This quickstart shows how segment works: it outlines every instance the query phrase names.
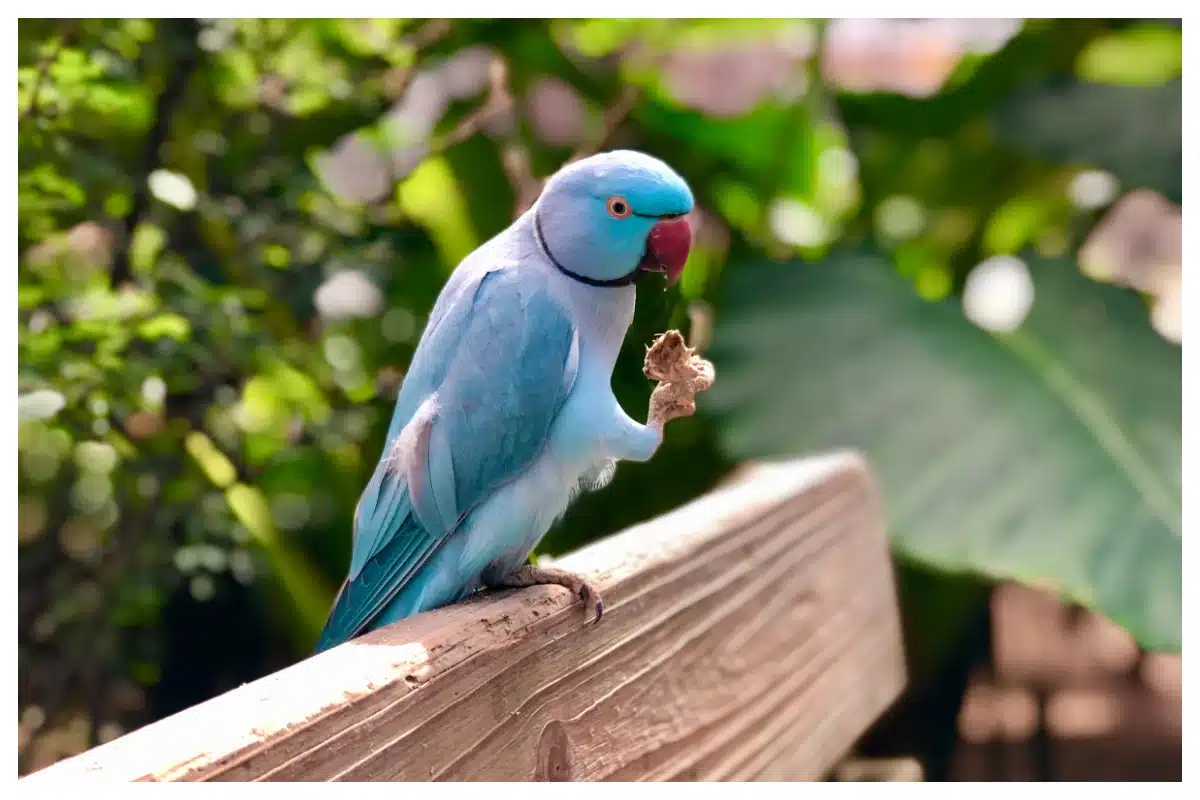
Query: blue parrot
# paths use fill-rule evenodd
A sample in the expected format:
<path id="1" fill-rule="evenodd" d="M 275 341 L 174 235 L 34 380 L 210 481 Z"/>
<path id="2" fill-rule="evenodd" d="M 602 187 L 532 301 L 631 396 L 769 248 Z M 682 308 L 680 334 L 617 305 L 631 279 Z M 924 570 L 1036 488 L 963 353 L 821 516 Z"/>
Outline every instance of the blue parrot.
<path id="1" fill-rule="evenodd" d="M 687 183 L 661 160 L 628 150 L 600 153 L 568 165 L 551 177 L 535 204 L 506 229 L 471 253 L 458 265 L 439 294 L 399 392 L 381 458 L 356 507 L 351 562 L 317 646 L 317 652 L 416 613 L 457 602 L 477 589 L 553 584 L 566 586 L 600 617 L 604 608 L 599 594 L 582 576 L 526 564 L 529 554 L 579 491 L 606 486 L 618 460 L 647 461 L 663 440 L 661 427 L 636 423 L 621 408 L 611 389 L 612 370 L 634 314 L 636 279 L 648 273 L 663 273 L 669 285 L 679 280 L 693 240 L 687 217 L 695 202 Z"/>

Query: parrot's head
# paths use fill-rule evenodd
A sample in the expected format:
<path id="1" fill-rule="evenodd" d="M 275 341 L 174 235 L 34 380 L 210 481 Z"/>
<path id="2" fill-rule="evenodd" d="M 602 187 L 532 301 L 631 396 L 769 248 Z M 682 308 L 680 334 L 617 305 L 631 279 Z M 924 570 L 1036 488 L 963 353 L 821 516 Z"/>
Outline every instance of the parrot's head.
<path id="1" fill-rule="evenodd" d="M 695 203 L 686 181 L 662 161 L 636 151 L 622 150 L 597 154 L 564 167 L 552 177 L 532 211 L 537 233 L 550 257 L 564 270 L 593 284 L 624 284 L 645 273 L 663 273 L 669 285 L 678 281 L 691 249 L 692 234 L 688 219 Z"/>

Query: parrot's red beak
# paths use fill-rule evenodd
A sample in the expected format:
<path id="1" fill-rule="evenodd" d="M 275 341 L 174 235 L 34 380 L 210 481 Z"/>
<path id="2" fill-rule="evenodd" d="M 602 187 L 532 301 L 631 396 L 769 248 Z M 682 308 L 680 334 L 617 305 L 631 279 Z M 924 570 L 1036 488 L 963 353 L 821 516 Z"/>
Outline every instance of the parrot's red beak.
<path id="1" fill-rule="evenodd" d="M 654 225 L 648 236 L 645 255 L 639 265 L 640 269 L 646 272 L 664 273 L 668 287 L 675 284 L 679 280 L 690 252 L 692 241 L 692 232 L 686 216 L 663 219 Z"/>

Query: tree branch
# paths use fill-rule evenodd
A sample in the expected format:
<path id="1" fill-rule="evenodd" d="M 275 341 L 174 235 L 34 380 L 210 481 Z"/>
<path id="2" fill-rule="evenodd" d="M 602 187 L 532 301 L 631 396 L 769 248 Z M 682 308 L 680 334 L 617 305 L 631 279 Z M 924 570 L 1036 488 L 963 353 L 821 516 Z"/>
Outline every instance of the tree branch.
<path id="1" fill-rule="evenodd" d="M 154 123 L 143 149 L 133 189 L 131 208 L 122 221 L 123 236 L 113 259 L 111 281 L 113 286 L 132 280 L 131 249 L 133 234 L 150 207 L 150 192 L 147 182 L 149 177 L 160 165 L 160 150 L 168 137 L 171 119 L 183 99 L 188 80 L 199 61 L 200 53 L 197 41 L 200 26 L 194 18 L 162 21 L 159 39 L 172 53 L 172 64 L 162 91 L 157 98 Z"/>

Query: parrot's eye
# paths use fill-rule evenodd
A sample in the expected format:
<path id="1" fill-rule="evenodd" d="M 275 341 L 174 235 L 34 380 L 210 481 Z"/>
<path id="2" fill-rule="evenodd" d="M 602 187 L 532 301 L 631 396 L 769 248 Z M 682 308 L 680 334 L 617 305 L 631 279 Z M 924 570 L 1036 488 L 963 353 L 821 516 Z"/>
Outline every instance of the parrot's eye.
<path id="1" fill-rule="evenodd" d="M 615 218 L 624 218 L 629 216 L 631 212 L 630 208 L 625 199 L 619 196 L 614 196 L 607 199 L 607 207 L 609 214 Z"/>

